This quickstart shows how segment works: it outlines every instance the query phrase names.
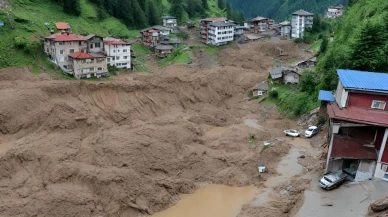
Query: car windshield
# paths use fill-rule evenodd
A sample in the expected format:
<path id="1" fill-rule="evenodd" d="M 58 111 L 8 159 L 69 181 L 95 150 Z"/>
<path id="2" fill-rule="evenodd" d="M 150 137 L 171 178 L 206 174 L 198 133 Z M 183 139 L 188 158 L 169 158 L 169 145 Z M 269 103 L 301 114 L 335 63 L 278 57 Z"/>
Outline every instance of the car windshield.
<path id="1" fill-rule="evenodd" d="M 331 183 L 333 182 L 329 179 L 330 178 L 325 177 L 324 178 L 325 180 Z"/>
<path id="2" fill-rule="evenodd" d="M 307 131 L 313 131 L 313 129 L 307 129 Z"/>

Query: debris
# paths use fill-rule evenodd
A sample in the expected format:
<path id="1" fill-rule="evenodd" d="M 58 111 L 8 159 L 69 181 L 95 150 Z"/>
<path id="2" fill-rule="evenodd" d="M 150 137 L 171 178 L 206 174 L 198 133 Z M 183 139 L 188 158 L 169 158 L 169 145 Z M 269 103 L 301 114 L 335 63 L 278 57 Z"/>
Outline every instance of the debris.
<path id="1" fill-rule="evenodd" d="M 333 206 L 333 204 L 331 203 L 324 203 L 326 204 L 321 204 L 321 206 Z"/>
<path id="2" fill-rule="evenodd" d="M 305 157 L 305 155 L 302 155 L 297 158 L 299 159 L 304 159 Z"/>
<path id="3" fill-rule="evenodd" d="M 257 166 L 259 173 L 263 173 L 266 172 L 266 168 L 264 164 L 260 164 Z"/>

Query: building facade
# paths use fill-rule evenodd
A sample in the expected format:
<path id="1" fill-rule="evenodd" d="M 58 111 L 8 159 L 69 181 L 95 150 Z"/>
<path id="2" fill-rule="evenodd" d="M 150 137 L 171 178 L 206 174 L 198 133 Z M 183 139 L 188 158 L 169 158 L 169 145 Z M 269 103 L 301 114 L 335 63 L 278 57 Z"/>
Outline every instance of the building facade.
<path id="1" fill-rule="evenodd" d="M 343 15 L 344 7 L 340 4 L 337 5 L 329 6 L 326 11 L 325 16 L 328 18 L 335 18 L 339 17 Z"/>
<path id="2" fill-rule="evenodd" d="M 164 27 L 172 28 L 177 27 L 177 18 L 172 16 L 162 16 L 163 24 Z"/>
<path id="3" fill-rule="evenodd" d="M 388 109 L 386 105 L 388 101 L 388 74 L 337 69 L 337 73 L 339 77 L 339 81 L 334 95 L 325 91 L 320 91 L 319 100 L 329 102 L 327 106 L 327 110 L 330 120 L 328 150 L 325 169 L 327 172 L 344 171 L 356 181 L 366 181 L 374 177 L 381 178 L 388 181 L 388 149 L 387 145 L 388 129 Z"/>
<path id="4" fill-rule="evenodd" d="M 217 46 L 226 44 L 230 41 L 234 41 L 234 30 L 235 24 L 226 21 L 224 22 L 219 22 L 215 23 L 215 22 L 209 24 L 208 35 L 208 39 L 207 44 L 215 45 Z"/>
<path id="5" fill-rule="evenodd" d="M 130 43 L 123 40 L 110 37 L 108 37 L 103 39 L 104 43 L 105 53 L 107 56 L 107 63 L 112 66 L 114 66 L 118 68 L 131 68 L 131 45 Z"/>
<path id="6" fill-rule="evenodd" d="M 208 43 L 209 39 L 209 32 L 210 26 L 208 26 L 212 23 L 222 22 L 227 21 L 227 19 L 223 17 L 220 17 L 216 18 L 208 18 L 200 20 L 200 29 L 201 41 L 205 43 Z"/>
<path id="7" fill-rule="evenodd" d="M 145 29 L 140 32 L 141 34 L 141 40 L 144 46 L 149 47 L 155 47 L 158 43 L 160 39 L 159 30 L 157 30 L 152 28 L 148 28 L 146 29 Z"/>
<path id="8" fill-rule="evenodd" d="M 256 33 L 264 33 L 268 31 L 269 29 L 269 22 L 270 20 L 268 18 L 260 17 L 261 16 L 254 18 L 251 21 L 251 22 L 253 25 L 253 32 Z"/>
<path id="9" fill-rule="evenodd" d="M 96 54 L 90 54 L 82 52 L 76 52 L 68 55 L 69 57 L 67 61 L 68 62 L 68 66 L 73 70 L 74 76 L 75 77 L 79 79 L 82 78 L 90 78 L 94 76 L 98 78 L 102 77 L 103 76 L 108 76 L 107 61 L 105 56 Z"/>
<path id="10" fill-rule="evenodd" d="M 299 10 L 293 13 L 292 14 L 292 23 L 291 21 L 292 26 L 292 30 L 291 37 L 294 38 L 302 38 L 304 35 L 305 30 L 308 28 L 312 28 L 313 22 L 313 16 L 314 14 L 307 12 L 303 10 Z"/>
<path id="11" fill-rule="evenodd" d="M 283 21 L 285 22 L 282 22 L 278 25 L 280 25 L 280 29 L 281 37 L 287 38 L 291 38 L 291 23 L 287 21 Z"/>

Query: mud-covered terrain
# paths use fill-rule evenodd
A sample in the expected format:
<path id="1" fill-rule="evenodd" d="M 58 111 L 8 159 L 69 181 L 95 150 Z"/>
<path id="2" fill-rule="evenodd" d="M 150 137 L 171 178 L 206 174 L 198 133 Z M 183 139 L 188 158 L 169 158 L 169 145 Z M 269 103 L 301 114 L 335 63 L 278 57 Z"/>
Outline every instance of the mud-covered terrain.
<path id="1" fill-rule="evenodd" d="M 215 68 L 192 68 L 183 65 L 171 66 L 160 74 L 127 74 L 116 77 L 109 81 L 98 82 L 78 81 L 65 81 L 47 74 L 33 75 L 28 68 L 0 70 L 0 216 L 138 216 L 164 210 L 177 202 L 180 194 L 191 193 L 207 182 L 233 186 L 260 185 L 273 175 L 278 161 L 288 152 L 290 144 L 280 141 L 260 155 L 259 149 L 265 140 L 272 140 L 283 135 L 283 129 L 295 126 L 294 122 L 279 115 L 273 106 L 265 106 L 253 101 L 244 101 L 249 89 L 268 77 L 268 71 L 273 65 L 277 47 L 285 45 L 295 48 L 282 41 L 283 45 L 267 45 L 275 47 L 262 55 L 260 61 L 251 60 L 244 51 L 238 56 L 239 49 L 230 49 L 231 55 L 243 57 L 230 65 L 231 59 L 223 58 L 225 50 L 217 57 L 222 66 Z M 259 176 L 256 167 L 258 163 L 265 163 L 270 172 Z M 249 133 L 254 133 L 258 148 L 254 150 L 248 141 Z M 244 121 L 252 118 L 258 120 L 258 128 L 249 127 Z M 251 53 L 258 52 L 257 47 L 251 46 Z M 299 58 L 296 54 L 289 58 Z"/>

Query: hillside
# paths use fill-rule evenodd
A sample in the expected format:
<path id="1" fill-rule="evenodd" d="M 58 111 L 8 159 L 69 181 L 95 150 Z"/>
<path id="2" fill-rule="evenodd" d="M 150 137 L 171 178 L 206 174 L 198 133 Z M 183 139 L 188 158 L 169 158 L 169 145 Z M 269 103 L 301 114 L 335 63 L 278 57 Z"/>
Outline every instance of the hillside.
<path id="1" fill-rule="evenodd" d="M 270 18 L 280 22 L 288 18 L 292 12 L 302 9 L 314 13 L 319 13 L 323 15 L 326 8 L 331 5 L 340 3 L 346 5 L 349 0 L 270 0 L 272 1 L 264 0 L 243 0 L 243 5 L 241 0 L 228 0 L 232 5 L 234 9 L 238 10 L 243 11 L 247 18 L 252 18 L 258 16 L 262 16 Z"/>
<path id="2" fill-rule="evenodd" d="M 1 41 L 0 42 L 0 68 L 8 68 L 26 66 L 33 66 L 33 71 L 37 73 L 49 67 L 49 71 L 55 70 L 46 60 L 40 47 L 39 43 L 40 39 L 49 34 L 49 30 L 44 23 L 49 23 L 52 29 L 55 22 L 62 21 L 69 23 L 74 33 L 84 35 L 93 33 L 103 36 L 113 35 L 112 36 L 126 39 L 138 36 L 140 27 L 149 26 L 149 22 L 145 22 L 140 26 L 132 25 L 128 25 L 124 19 L 115 18 L 114 16 L 119 17 L 116 9 L 110 16 L 110 11 L 101 5 L 99 6 L 90 2 L 94 0 L 79 0 L 79 16 L 63 12 L 67 10 L 59 4 L 57 0 L 12 0 L 9 7 L 4 10 L 0 10 L 0 22 L 4 22 L 5 26 L 0 28 Z M 208 7 L 205 11 L 203 16 L 227 16 L 226 9 L 220 9 L 217 5 L 216 0 L 207 0 Z M 170 1 L 166 0 L 158 0 L 162 5 L 158 9 L 158 24 L 161 15 L 168 15 L 172 5 Z M 192 14 L 193 20 L 198 20 L 201 14 Z M 182 18 L 188 21 L 189 15 L 185 11 Z M 0 3 L 7 1 L 1 0 Z"/>

